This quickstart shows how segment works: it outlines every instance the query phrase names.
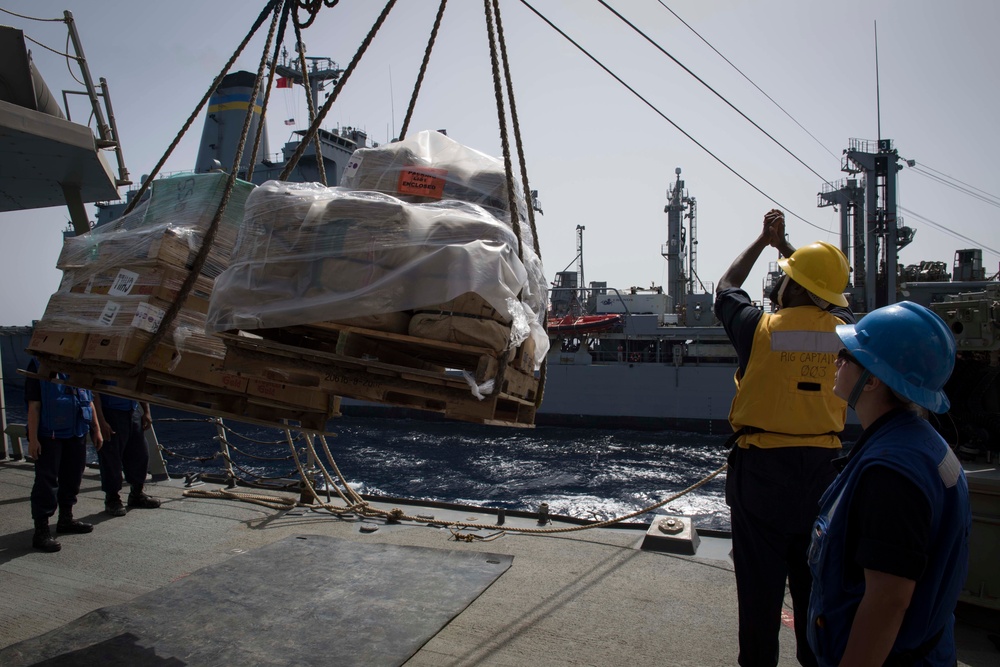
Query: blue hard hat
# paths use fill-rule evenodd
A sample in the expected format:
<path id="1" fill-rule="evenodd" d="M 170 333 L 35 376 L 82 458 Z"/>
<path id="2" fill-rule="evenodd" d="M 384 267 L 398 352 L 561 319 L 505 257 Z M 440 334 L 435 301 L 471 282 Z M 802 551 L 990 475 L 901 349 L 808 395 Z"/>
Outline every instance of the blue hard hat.
<path id="1" fill-rule="evenodd" d="M 904 301 L 871 311 L 855 325 L 838 325 L 836 332 L 849 352 L 863 366 L 901 396 L 936 413 L 948 412 L 950 402 L 943 389 L 954 368 L 956 353 L 956 344 L 952 333 L 944 321 L 932 311 L 916 303 Z"/>

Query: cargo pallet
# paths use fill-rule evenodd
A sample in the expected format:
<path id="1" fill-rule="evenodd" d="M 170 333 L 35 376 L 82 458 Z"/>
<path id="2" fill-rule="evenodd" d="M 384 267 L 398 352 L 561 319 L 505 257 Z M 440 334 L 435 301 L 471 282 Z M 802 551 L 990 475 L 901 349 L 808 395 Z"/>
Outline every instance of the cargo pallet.
<path id="1" fill-rule="evenodd" d="M 530 339 L 520 346 L 508 361 L 508 353 L 467 345 L 330 323 L 318 323 L 313 325 L 218 334 L 228 347 L 222 369 L 242 376 L 284 381 L 291 385 L 359 400 L 440 413 L 451 419 L 484 424 L 525 427 L 534 426 L 538 380 L 534 374 L 534 354 Z M 481 400 L 476 397 L 463 372 L 479 387 L 493 379 L 495 389 Z"/>

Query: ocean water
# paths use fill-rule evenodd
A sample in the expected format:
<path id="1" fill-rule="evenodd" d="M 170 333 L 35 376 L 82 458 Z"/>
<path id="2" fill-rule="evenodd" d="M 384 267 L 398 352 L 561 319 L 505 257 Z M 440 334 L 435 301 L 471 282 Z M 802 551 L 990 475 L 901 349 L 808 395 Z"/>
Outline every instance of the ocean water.
<path id="1" fill-rule="evenodd" d="M 597 520 L 613 518 L 645 508 L 697 482 L 725 463 L 721 437 L 670 431 L 659 432 L 557 428 L 513 429 L 455 422 L 345 417 L 329 423 L 336 437 L 327 439 L 333 456 L 346 479 L 364 493 L 519 510 L 535 511 L 540 503 L 547 502 L 552 513 Z M 297 476 L 293 461 L 258 461 L 246 455 L 275 458 L 289 456 L 287 443 L 263 445 L 285 437 L 282 432 L 228 421 L 227 439 L 237 451 L 231 451 L 237 475 Z M 200 462 L 174 456 L 206 456 L 218 451 L 215 427 L 202 424 L 158 422 L 155 427 L 160 442 L 170 452 L 165 458 L 170 472 L 185 473 L 216 468 L 220 461 Z M 694 516 L 700 527 L 729 530 L 729 515 L 724 499 L 724 476 L 719 476 L 694 492 L 675 500 L 657 512 Z M 651 520 L 651 513 L 632 520 Z"/>
<path id="2" fill-rule="evenodd" d="M 724 437 L 673 431 L 639 431 L 545 427 L 518 429 L 445 421 L 343 417 L 328 424 L 335 437 L 327 439 L 335 461 L 349 483 L 363 493 L 535 512 L 541 502 L 548 503 L 551 513 L 600 521 L 617 517 L 651 506 L 704 478 L 725 462 Z M 170 474 L 221 473 L 222 469 L 217 428 L 200 416 L 153 407 L 154 426 Z M 298 477 L 283 431 L 227 420 L 225 431 L 236 475 L 248 479 L 256 477 Z M 724 474 L 660 509 L 655 513 L 693 516 L 698 527 L 729 530 L 729 514 L 724 499 Z M 23 421 L 23 407 L 8 398 L 9 422 Z M 649 512 L 630 521 L 649 521 L 654 517 Z M 303 449 L 305 443 L 296 440 L 296 448 Z"/>

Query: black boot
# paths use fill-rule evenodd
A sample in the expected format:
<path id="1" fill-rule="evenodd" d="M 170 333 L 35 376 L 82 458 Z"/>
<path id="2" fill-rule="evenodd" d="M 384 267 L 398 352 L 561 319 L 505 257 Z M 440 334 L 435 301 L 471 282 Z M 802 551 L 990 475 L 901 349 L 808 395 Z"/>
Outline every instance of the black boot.
<path id="1" fill-rule="evenodd" d="M 159 500 L 150 497 L 143 493 L 141 485 L 135 486 L 134 484 L 128 497 L 127 506 L 130 509 L 138 508 L 139 509 L 152 509 L 159 508 L 161 504 Z"/>
<path id="2" fill-rule="evenodd" d="M 105 510 L 105 514 L 115 517 L 125 516 L 127 512 L 119 496 L 116 492 L 115 494 L 106 494 Z"/>
<path id="3" fill-rule="evenodd" d="M 93 525 L 91 524 L 79 521 L 73 519 L 71 510 L 62 509 L 59 514 L 59 518 L 56 527 L 56 532 L 62 534 L 62 533 L 83 534 L 89 533 L 93 531 Z"/>
<path id="4" fill-rule="evenodd" d="M 49 527 L 47 519 L 35 519 L 35 531 L 33 537 L 32 544 L 33 548 L 48 552 L 58 552 L 61 548 L 61 544 L 52 537 Z"/>

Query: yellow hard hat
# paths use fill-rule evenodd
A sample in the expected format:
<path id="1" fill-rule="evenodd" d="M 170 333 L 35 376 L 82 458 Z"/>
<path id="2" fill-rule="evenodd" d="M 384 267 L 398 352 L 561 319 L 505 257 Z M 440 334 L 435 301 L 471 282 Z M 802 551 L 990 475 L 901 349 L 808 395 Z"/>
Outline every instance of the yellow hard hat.
<path id="1" fill-rule="evenodd" d="M 847 306 L 848 302 L 843 293 L 849 278 L 849 266 L 847 258 L 837 247 L 827 242 L 818 241 L 797 249 L 789 258 L 779 258 L 778 263 L 782 270 L 794 281 L 823 300 L 839 306 Z"/>

